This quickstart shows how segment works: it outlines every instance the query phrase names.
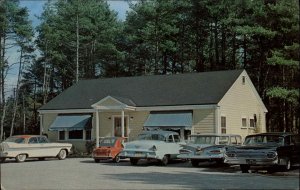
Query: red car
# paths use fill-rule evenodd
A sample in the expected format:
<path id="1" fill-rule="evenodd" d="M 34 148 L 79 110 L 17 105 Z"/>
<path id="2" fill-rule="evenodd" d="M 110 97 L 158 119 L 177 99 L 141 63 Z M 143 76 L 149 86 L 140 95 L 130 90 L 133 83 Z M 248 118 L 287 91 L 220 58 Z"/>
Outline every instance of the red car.
<path id="1" fill-rule="evenodd" d="M 99 164 L 100 160 L 106 160 L 111 159 L 115 162 L 117 163 L 121 160 L 120 159 L 119 153 L 122 151 L 123 147 L 122 143 L 125 139 L 121 137 L 107 137 L 100 139 L 99 146 L 93 150 L 92 156 L 97 164 L 98 162 Z"/>

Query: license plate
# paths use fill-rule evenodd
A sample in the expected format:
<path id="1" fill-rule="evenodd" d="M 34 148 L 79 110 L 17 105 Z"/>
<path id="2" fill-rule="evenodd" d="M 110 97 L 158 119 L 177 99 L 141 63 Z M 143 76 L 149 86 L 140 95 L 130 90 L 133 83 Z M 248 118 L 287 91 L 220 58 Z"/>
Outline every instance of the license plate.
<path id="1" fill-rule="evenodd" d="M 249 164 L 256 164 L 256 160 L 254 159 L 246 159 L 246 163 Z"/>
<path id="2" fill-rule="evenodd" d="M 137 157 L 143 157 L 144 154 L 142 153 L 138 153 L 138 152 L 134 154 L 136 158 Z"/>

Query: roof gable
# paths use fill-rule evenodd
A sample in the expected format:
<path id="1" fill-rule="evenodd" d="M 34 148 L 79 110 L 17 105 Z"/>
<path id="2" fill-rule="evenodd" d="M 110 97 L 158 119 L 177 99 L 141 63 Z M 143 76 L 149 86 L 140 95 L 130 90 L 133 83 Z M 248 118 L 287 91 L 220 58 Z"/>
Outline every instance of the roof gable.
<path id="1" fill-rule="evenodd" d="M 229 71 L 219 71 L 198 73 L 194 73 L 167 75 L 159 75 L 132 77 L 111 78 L 103 79 L 83 80 L 72 86 L 53 99 L 45 105 L 40 108 L 40 110 L 80 109 L 90 109 L 92 105 L 109 96 L 127 105 L 138 107 L 161 106 L 199 105 L 217 104 L 244 70 L 231 70 Z"/>

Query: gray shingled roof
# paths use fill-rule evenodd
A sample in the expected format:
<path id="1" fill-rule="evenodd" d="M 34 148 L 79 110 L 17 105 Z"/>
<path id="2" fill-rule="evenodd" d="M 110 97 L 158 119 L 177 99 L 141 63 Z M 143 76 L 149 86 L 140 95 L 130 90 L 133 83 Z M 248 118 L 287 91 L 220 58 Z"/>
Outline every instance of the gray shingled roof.
<path id="1" fill-rule="evenodd" d="M 167 106 L 190 105 L 198 105 L 217 104 L 237 79 L 244 70 L 231 70 L 229 71 L 218 71 L 198 73 L 193 73 L 170 75 L 159 75 L 132 77 L 110 78 L 103 79 L 83 80 L 72 86 L 40 108 L 40 110 L 80 109 L 90 109 L 91 105 L 99 101 L 108 96 L 110 96 L 130 106 L 144 107 L 153 106 Z"/>

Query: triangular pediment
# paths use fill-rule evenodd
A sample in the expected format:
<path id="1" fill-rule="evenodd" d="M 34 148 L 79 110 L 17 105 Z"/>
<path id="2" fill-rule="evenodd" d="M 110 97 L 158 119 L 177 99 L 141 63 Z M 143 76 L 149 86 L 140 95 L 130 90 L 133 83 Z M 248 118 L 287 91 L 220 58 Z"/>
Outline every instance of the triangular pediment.
<path id="1" fill-rule="evenodd" d="M 117 99 L 126 99 L 124 98 L 116 98 L 111 96 L 107 96 L 91 106 L 92 107 L 98 109 L 124 109 L 132 106 L 133 105 L 129 105 Z M 134 102 L 130 101 L 131 102 L 133 103 Z"/>

